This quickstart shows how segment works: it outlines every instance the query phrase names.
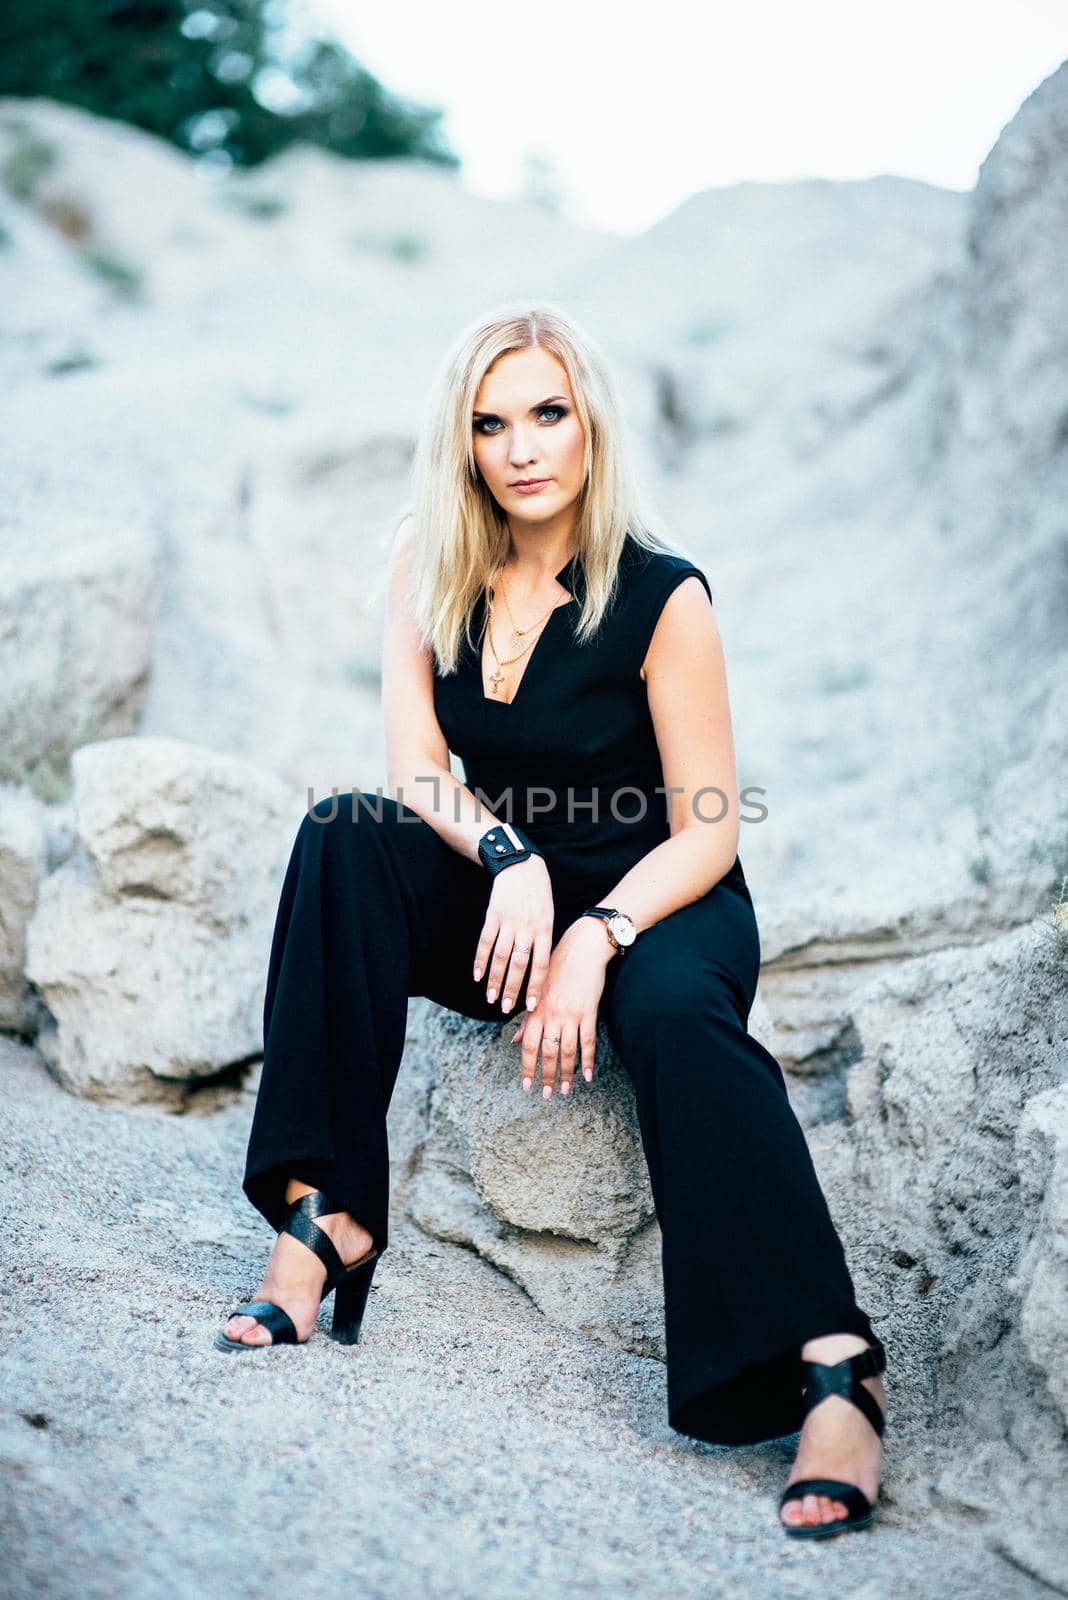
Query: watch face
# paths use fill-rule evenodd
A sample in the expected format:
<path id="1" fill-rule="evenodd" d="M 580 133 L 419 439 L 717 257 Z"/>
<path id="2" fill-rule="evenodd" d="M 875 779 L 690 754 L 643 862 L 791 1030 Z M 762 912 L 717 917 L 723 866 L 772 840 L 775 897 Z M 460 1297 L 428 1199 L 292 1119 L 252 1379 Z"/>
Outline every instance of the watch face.
<path id="1" fill-rule="evenodd" d="M 621 913 L 613 916 L 609 921 L 609 926 L 614 937 L 621 946 L 630 946 L 636 938 L 636 930 L 633 923 L 629 917 Z"/>

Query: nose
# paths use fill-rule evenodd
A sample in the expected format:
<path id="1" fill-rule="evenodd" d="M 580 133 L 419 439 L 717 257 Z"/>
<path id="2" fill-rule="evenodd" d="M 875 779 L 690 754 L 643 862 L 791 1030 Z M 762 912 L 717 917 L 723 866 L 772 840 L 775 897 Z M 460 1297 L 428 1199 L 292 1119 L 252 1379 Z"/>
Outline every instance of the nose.
<path id="1" fill-rule="evenodd" d="M 519 468 L 526 467 L 536 459 L 536 453 L 523 425 L 517 425 L 513 431 L 510 452 L 510 462 L 513 468 Z"/>

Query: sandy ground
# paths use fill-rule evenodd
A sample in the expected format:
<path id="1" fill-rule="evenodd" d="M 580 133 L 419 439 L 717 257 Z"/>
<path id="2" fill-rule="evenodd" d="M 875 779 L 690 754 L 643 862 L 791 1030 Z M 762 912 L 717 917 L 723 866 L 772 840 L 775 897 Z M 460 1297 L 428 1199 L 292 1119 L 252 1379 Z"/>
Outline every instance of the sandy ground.
<path id="1" fill-rule="evenodd" d="M 227 1310 L 256 1286 L 272 1235 L 238 1189 L 252 1097 L 181 1116 L 79 1101 L 57 1086 L 32 1051 L 0 1039 L 0 1123 L 5 1181 L 0 1446 L 5 1486 L 0 1552 L 6 1596 L 191 1600 L 271 1591 L 385 1597 L 501 1597 L 736 1596 L 1002 1600 L 1050 1592 L 982 1547 L 977 1530 L 896 1512 L 889 1483 L 873 1528 L 816 1545 L 790 1541 L 776 1526 L 776 1499 L 797 1439 L 731 1450 L 675 1435 L 666 1423 L 664 1367 L 657 1361 L 617 1352 L 547 1322 L 521 1290 L 470 1251 L 432 1241 L 400 1215 L 376 1278 L 359 1346 L 344 1349 L 325 1336 L 330 1301 L 308 1345 L 239 1357 L 216 1351 L 211 1340 Z"/>

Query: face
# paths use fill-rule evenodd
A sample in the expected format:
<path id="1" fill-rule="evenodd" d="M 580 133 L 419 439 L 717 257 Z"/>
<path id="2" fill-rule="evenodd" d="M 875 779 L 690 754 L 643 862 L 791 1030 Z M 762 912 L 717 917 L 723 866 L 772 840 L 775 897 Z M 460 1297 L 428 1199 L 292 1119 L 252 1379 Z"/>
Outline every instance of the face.
<path id="1" fill-rule="evenodd" d="M 575 502 L 583 487 L 584 432 L 576 410 L 567 374 L 558 359 L 544 348 L 534 347 L 502 355 L 485 373 L 476 396 L 472 422 L 474 459 L 490 492 L 511 521 L 546 524 Z M 545 480 L 540 487 L 524 490 L 516 486 L 523 480 Z"/>

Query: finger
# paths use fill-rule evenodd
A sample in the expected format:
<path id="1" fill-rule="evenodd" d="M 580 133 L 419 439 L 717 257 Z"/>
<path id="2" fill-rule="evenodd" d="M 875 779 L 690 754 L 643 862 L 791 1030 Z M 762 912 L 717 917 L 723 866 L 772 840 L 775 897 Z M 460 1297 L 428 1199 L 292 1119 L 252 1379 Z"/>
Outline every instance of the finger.
<path id="1" fill-rule="evenodd" d="M 578 1033 L 577 1024 L 573 1021 L 566 1023 L 562 1031 L 559 1062 L 560 1080 L 560 1093 L 568 1096 L 571 1092 L 578 1048 Z"/>
<path id="2" fill-rule="evenodd" d="M 592 1081 L 594 1066 L 596 1035 L 596 1020 L 591 1021 L 587 1019 L 580 1027 L 582 1073 L 587 1082 Z"/>
<path id="3" fill-rule="evenodd" d="M 476 983 L 480 980 L 489 960 L 500 926 L 499 918 L 496 912 L 488 911 L 476 947 L 473 965 L 473 976 Z"/>
<path id="4" fill-rule="evenodd" d="M 501 923 L 487 979 L 487 999 L 491 1004 L 501 991 L 505 972 L 512 952 L 515 936 L 513 927 L 507 923 Z"/>
<path id="5" fill-rule="evenodd" d="M 521 1082 L 524 1092 L 530 1092 L 536 1075 L 539 1043 L 543 1028 L 541 1019 L 535 1015 L 527 1014 L 523 1019 L 524 1026 L 522 1047 L 521 1074 Z"/>
<path id="6" fill-rule="evenodd" d="M 545 1023 L 541 1046 L 541 1085 L 543 1098 L 550 1098 L 555 1083 L 559 1061 L 561 1025 L 560 1020 L 548 1019 Z"/>
<path id="7" fill-rule="evenodd" d="M 529 1011 L 535 1007 L 547 983 L 552 946 L 552 931 L 550 927 L 535 937 L 532 955 L 530 975 L 527 983 L 526 1006 Z"/>
<path id="8" fill-rule="evenodd" d="M 516 940 L 508 967 L 501 1003 L 503 1011 L 511 1010 L 523 982 L 523 978 L 529 963 L 533 942 L 531 934 L 517 933 Z"/>

